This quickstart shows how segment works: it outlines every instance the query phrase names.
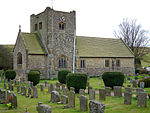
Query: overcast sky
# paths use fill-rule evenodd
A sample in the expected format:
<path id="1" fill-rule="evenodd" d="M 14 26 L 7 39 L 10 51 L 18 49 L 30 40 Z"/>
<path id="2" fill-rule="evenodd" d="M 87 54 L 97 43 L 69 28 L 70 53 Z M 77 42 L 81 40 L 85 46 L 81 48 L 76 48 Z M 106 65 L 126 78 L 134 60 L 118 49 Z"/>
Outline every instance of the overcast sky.
<path id="1" fill-rule="evenodd" d="M 150 31 L 150 0 L 53 0 L 53 6 L 54 10 L 66 11 L 70 11 L 75 10 L 76 12 L 76 33 L 79 37 L 79 35 L 86 36 L 92 36 L 108 38 L 114 38 L 113 32 L 124 18 L 138 19 L 137 20 L 138 24 L 141 24 L 144 29 Z M 33 14 L 37 14 L 43 11 L 44 11 L 47 6 L 51 7 L 52 5 L 52 0 L 1 0 L 0 3 L 0 44 L 15 44 L 15 43 L 19 29 L 19 25 L 21 25 L 21 28 L 22 32 L 30 32 L 30 15 Z"/>

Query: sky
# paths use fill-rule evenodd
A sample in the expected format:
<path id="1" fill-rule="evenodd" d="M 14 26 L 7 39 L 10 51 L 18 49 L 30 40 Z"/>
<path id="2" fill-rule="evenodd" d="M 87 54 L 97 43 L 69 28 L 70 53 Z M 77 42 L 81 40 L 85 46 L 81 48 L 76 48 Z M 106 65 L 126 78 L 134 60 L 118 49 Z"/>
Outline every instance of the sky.
<path id="1" fill-rule="evenodd" d="M 123 17 L 124 18 L 136 19 L 138 24 L 141 24 L 143 29 L 150 31 L 150 0 L 1 0 L 0 3 L 0 36 L 0 44 L 15 44 L 19 29 L 19 25 L 21 25 L 21 31 L 24 32 L 30 32 L 30 15 L 33 14 L 37 14 L 45 10 L 46 7 L 53 7 L 54 10 L 65 11 L 69 12 L 73 10 L 77 11 L 76 12 L 76 35 L 79 36 L 104 37 L 102 38 L 115 38 L 113 32 L 113 31 L 117 29 L 119 24 L 123 21 Z"/>

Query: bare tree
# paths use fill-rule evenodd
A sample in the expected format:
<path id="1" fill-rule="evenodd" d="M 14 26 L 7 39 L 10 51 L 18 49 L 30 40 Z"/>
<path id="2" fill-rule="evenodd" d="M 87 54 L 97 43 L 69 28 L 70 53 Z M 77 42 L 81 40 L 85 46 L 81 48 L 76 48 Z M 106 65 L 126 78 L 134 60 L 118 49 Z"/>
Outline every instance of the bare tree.
<path id="1" fill-rule="evenodd" d="M 131 19 L 125 18 L 127 19 L 123 19 L 122 23 L 120 23 L 118 27 L 120 28 L 116 31 L 114 31 L 114 33 L 115 37 L 120 38 L 122 38 L 124 42 L 128 45 L 133 52 L 136 58 L 137 57 L 141 57 L 149 52 L 148 50 L 150 50 L 146 48 L 148 45 L 148 43 L 150 40 L 148 36 L 148 31 L 147 31 L 143 29 L 142 29 L 141 25 L 137 25 L 136 21 L 135 19 Z"/>

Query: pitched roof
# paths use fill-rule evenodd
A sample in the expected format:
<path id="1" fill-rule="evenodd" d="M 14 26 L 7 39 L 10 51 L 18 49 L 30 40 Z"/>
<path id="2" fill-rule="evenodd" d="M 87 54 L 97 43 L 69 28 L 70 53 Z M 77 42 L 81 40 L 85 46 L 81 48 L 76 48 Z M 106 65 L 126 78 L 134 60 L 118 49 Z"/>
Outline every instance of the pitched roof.
<path id="1" fill-rule="evenodd" d="M 26 47 L 26 49 L 27 49 L 29 54 L 46 54 L 44 47 L 41 41 L 40 42 L 40 38 L 38 37 L 39 36 L 34 33 L 24 33 L 22 32 L 20 33 Z"/>
<path id="2" fill-rule="evenodd" d="M 90 37 L 77 36 L 77 41 L 76 43 L 78 51 L 78 56 L 83 57 L 134 57 L 133 53 L 132 52 L 125 44 L 121 39 L 104 38 Z"/>

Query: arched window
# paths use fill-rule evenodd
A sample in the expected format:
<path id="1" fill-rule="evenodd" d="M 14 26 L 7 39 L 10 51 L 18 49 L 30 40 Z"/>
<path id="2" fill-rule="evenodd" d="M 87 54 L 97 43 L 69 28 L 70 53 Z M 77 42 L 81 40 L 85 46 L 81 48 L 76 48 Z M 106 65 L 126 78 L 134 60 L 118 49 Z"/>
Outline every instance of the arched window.
<path id="1" fill-rule="evenodd" d="M 66 57 L 64 56 L 60 56 L 62 57 L 59 57 L 58 63 L 58 67 L 61 68 L 66 68 L 67 67 L 66 64 Z"/>
<path id="2" fill-rule="evenodd" d="M 17 64 L 22 64 L 22 54 L 19 52 L 17 55 Z"/>
<path id="3" fill-rule="evenodd" d="M 63 22 L 60 22 L 59 25 L 59 30 L 64 30 L 65 29 L 65 25 L 67 25 Z"/>

